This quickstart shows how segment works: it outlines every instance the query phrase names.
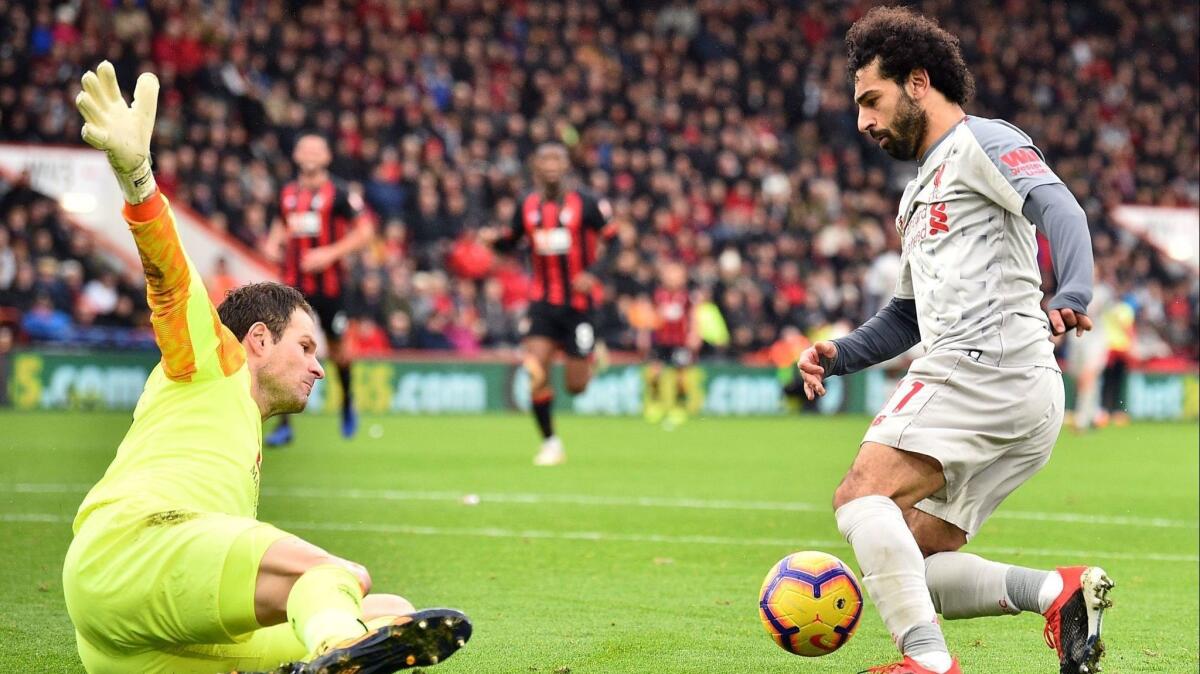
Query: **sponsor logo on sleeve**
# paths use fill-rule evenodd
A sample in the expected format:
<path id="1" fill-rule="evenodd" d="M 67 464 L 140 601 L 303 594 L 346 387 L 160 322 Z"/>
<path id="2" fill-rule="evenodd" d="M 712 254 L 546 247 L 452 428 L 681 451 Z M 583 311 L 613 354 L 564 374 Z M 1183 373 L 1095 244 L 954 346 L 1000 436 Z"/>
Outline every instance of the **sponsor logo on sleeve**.
<path id="1" fill-rule="evenodd" d="M 1008 167 L 1012 177 L 1034 177 L 1049 174 L 1050 170 L 1035 151 L 1030 148 L 1018 148 L 1000 156 L 1001 161 Z"/>

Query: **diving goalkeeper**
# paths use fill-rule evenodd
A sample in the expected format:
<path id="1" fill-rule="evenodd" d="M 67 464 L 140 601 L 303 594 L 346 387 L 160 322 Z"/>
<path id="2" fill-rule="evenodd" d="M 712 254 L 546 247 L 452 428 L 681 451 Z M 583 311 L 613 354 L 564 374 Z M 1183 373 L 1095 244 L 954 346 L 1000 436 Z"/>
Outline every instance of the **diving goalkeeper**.
<path id="1" fill-rule="evenodd" d="M 442 608 L 415 612 L 411 604 L 397 595 L 370 594 L 371 580 L 365 569 L 256 519 L 263 420 L 274 415 L 301 411 L 323 370 L 317 359 L 313 311 L 296 290 L 277 283 L 256 283 L 232 291 L 217 310 L 210 302 L 200 277 L 182 248 L 170 205 L 157 189 L 151 170 L 149 148 L 156 113 L 158 82 L 152 74 L 140 75 L 131 107 L 120 93 L 112 64 L 103 61 L 95 72 L 86 72 L 76 103 L 84 119 L 83 140 L 106 153 L 127 203 L 123 211 L 144 267 L 153 327 L 163 358 L 148 378 L 129 429 L 105 475 L 86 496 L 73 523 L 74 536 L 64 564 L 63 588 L 83 664 L 90 673 L 204 673 L 263 670 L 286 674 L 382 673 L 435 664 L 459 649 L 470 636 L 472 626 L 462 613 Z"/>

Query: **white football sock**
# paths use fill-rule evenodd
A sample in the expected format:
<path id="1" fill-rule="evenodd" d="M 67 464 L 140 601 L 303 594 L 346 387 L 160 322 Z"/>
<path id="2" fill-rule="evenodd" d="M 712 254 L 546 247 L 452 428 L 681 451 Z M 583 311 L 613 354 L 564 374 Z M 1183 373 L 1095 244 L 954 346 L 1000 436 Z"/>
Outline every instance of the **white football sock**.
<path id="1" fill-rule="evenodd" d="M 932 651 L 927 653 L 915 654 L 909 654 L 915 661 L 923 667 L 939 674 L 943 674 L 951 668 L 953 661 L 950 655 L 944 651 Z"/>
<path id="2" fill-rule="evenodd" d="M 947 619 L 956 619 L 1019 613 L 1021 608 L 1009 595 L 1007 580 L 1010 565 L 994 562 L 969 553 L 953 552 L 942 552 L 925 559 L 926 580 L 933 603 L 938 613 Z"/>
<path id="3" fill-rule="evenodd" d="M 905 648 L 906 634 L 918 626 L 925 626 L 917 634 L 919 645 L 910 646 L 924 656 L 930 653 L 947 653 L 925 578 L 925 565 L 916 542 L 906 524 L 900 509 L 891 499 L 877 494 L 854 499 L 837 510 L 835 515 L 839 529 L 853 548 L 863 576 L 862 580 L 895 642 L 907 655 L 916 655 Z"/>
<path id="4" fill-rule="evenodd" d="M 1045 571 L 1013 566 L 1008 569 L 1006 576 L 1006 589 L 1014 607 L 1022 611 L 1044 613 L 1062 590 L 1062 578 L 1057 572 Z"/>
<path id="5" fill-rule="evenodd" d="M 1046 572 L 1046 576 L 1039 589 L 1038 596 L 1039 612 L 1044 614 L 1063 591 L 1063 580 L 1061 575 L 1056 571 Z"/>

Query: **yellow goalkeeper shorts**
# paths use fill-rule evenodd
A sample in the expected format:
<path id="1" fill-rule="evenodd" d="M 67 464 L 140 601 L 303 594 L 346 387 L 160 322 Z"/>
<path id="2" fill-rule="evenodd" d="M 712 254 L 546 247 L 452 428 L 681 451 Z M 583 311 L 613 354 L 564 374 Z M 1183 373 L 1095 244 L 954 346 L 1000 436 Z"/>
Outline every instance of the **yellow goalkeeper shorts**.
<path id="1" fill-rule="evenodd" d="M 115 503 L 103 507 L 90 514 L 71 544 L 64 564 L 63 587 L 68 611 L 76 629 L 79 654 L 90 674 L 145 673 L 157 672 L 211 674 L 238 669 L 267 669 L 304 657 L 306 650 L 286 624 L 262 628 L 255 617 L 254 592 L 259 564 L 268 547 L 289 534 L 252 518 L 174 510 L 152 513 Z"/>

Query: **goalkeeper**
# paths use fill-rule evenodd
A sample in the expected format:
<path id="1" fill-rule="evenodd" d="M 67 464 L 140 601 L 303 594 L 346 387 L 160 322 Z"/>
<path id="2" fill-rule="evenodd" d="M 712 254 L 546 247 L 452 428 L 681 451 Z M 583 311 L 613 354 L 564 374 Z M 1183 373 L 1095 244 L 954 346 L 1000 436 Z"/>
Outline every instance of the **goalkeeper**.
<path id="1" fill-rule="evenodd" d="M 296 290 L 274 283 L 251 284 L 231 292 L 215 310 L 197 272 L 182 248 L 170 206 L 157 189 L 150 167 L 149 150 L 157 106 L 158 81 L 151 73 L 139 77 L 131 107 L 123 98 L 110 62 L 85 74 L 76 103 L 84 119 L 83 140 L 106 153 L 127 203 L 124 212 L 144 267 L 154 332 L 163 357 L 147 381 L 131 426 L 106 473 L 85 498 L 73 523 L 74 536 L 64 564 L 63 588 L 83 664 L 90 673 L 204 673 L 263 670 L 286 674 L 381 673 L 438 663 L 463 645 L 472 627 L 463 614 L 443 608 L 416 612 L 408 601 L 394 595 L 368 594 L 372 582 L 365 569 L 256 519 L 263 420 L 276 414 L 300 412 L 323 370 L 315 355 L 313 312 Z"/>

